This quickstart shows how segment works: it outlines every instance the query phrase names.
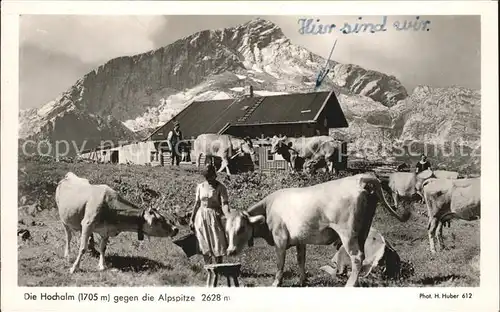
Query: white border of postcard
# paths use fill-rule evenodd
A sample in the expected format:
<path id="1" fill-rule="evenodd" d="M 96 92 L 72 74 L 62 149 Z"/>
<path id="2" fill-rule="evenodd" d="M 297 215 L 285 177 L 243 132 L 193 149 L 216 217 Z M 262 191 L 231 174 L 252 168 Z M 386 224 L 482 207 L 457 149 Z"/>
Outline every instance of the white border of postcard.
<path id="1" fill-rule="evenodd" d="M 46 1 L 2 1 L 1 18 L 1 91 L 1 205 L 2 209 L 1 224 L 1 289 L 2 311 L 83 311 L 90 309 L 94 311 L 118 308 L 122 311 L 136 311 L 142 309 L 162 311 L 171 310 L 235 311 L 260 309 L 278 311 L 299 311 L 315 309 L 360 311 L 387 310 L 422 311 L 498 311 L 499 275 L 498 248 L 499 244 L 498 157 L 498 3 L 494 1 L 413 1 L 370 1 L 359 3 L 353 1 L 285 2 L 223 1 L 219 2 L 125 1 Z M 84 287 L 17 287 L 17 190 L 18 74 L 19 14 L 73 14 L 126 15 L 211 15 L 322 15 L 326 12 L 343 15 L 481 15 L 482 92 L 482 131 L 482 173 L 481 266 L 480 287 L 472 288 L 267 288 L 216 288 L 208 289 L 201 287 L 118 287 L 106 288 Z M 96 292 L 100 295 L 141 295 L 148 293 L 157 296 L 163 292 L 171 296 L 195 296 L 196 302 L 176 302 L 164 303 L 156 302 L 106 303 L 24 300 L 24 293 L 71 293 Z M 440 300 L 429 300 L 419 299 L 419 294 L 423 291 L 455 294 L 472 293 L 472 299 Z M 201 294 L 216 293 L 231 297 L 229 301 L 216 303 L 201 302 Z"/>

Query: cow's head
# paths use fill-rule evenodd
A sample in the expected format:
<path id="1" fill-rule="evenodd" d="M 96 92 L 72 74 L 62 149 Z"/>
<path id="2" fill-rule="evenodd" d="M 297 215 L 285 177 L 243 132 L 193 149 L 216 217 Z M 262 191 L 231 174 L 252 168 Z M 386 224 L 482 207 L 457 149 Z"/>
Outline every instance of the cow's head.
<path id="1" fill-rule="evenodd" d="M 143 211 L 142 216 L 142 231 L 149 236 L 164 237 L 173 237 L 178 234 L 179 230 L 174 226 L 173 222 L 168 221 L 167 219 L 154 208 L 148 208 Z"/>
<path id="2" fill-rule="evenodd" d="M 303 171 L 306 173 L 311 174 L 315 173 L 316 170 L 318 166 L 318 161 L 310 160 L 305 160 L 303 166 Z"/>
<path id="3" fill-rule="evenodd" d="M 253 144 L 250 138 L 246 136 L 240 144 L 239 148 L 242 153 L 250 155 L 251 158 L 254 163 L 256 162 L 257 158 L 256 153 L 253 147 Z"/>
<path id="4" fill-rule="evenodd" d="M 253 245 L 253 229 L 255 225 L 261 223 L 265 222 L 265 218 L 263 215 L 251 216 L 246 212 L 242 211 L 232 211 L 227 215 L 225 228 L 227 236 L 228 242 L 227 254 L 230 256 L 239 254 L 247 244 L 251 248 Z"/>
<path id="5" fill-rule="evenodd" d="M 272 154 L 279 153 L 277 154 L 282 154 L 291 147 L 291 143 L 286 144 L 286 140 L 287 138 L 286 136 L 282 137 L 273 136 L 273 137 L 271 140 L 271 152 Z"/>

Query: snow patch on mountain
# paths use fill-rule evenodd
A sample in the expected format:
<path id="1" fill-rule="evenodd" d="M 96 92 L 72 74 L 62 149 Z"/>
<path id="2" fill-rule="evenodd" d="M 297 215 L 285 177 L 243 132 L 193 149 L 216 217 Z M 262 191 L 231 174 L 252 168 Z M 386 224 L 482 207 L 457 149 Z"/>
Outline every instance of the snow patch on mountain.
<path id="1" fill-rule="evenodd" d="M 252 80 L 258 83 L 264 83 L 265 81 L 264 80 L 251 77 Z"/>
<path id="2" fill-rule="evenodd" d="M 257 64 L 253 64 L 249 63 L 252 65 L 248 65 L 251 69 L 253 71 L 259 73 L 263 73 L 263 70 L 260 68 L 259 67 Z"/>
<path id="3" fill-rule="evenodd" d="M 229 89 L 232 91 L 238 92 L 242 92 L 244 91 L 244 87 L 234 87 Z"/>
<path id="4" fill-rule="evenodd" d="M 23 139 L 41 132 L 45 125 L 50 122 L 53 123 L 56 118 L 61 117 L 66 113 L 71 112 L 76 108 L 74 104 L 62 95 L 55 100 L 51 101 L 39 108 L 29 109 L 20 111 L 19 122 L 19 137 Z"/>

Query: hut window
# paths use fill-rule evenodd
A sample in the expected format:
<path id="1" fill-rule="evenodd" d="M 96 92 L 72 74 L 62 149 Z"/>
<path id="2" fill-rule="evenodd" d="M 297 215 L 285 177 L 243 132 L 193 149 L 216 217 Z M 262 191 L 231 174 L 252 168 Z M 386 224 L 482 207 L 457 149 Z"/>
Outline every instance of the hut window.
<path id="1" fill-rule="evenodd" d="M 267 160 L 270 161 L 274 161 L 274 155 L 272 154 L 270 149 L 267 149 Z"/>
<path id="2" fill-rule="evenodd" d="M 154 151 L 151 152 L 150 160 L 153 161 L 157 161 L 158 159 L 158 153 Z"/>

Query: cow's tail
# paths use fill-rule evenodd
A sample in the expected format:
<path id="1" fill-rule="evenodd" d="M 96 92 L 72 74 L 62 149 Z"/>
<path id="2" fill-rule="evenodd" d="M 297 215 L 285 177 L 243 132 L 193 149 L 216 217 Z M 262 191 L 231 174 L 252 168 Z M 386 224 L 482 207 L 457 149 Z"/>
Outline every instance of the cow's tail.
<path id="1" fill-rule="evenodd" d="M 387 211 L 399 220 L 399 221 L 404 222 L 408 221 L 411 215 L 411 213 L 409 210 L 405 210 L 403 214 L 403 215 L 400 216 L 388 202 L 382 189 L 381 181 L 376 178 L 374 178 L 372 182 L 374 187 L 374 189 L 378 197 L 382 200 L 383 204 Z"/>

